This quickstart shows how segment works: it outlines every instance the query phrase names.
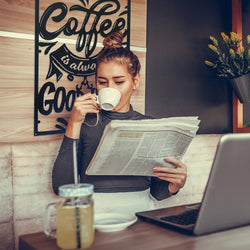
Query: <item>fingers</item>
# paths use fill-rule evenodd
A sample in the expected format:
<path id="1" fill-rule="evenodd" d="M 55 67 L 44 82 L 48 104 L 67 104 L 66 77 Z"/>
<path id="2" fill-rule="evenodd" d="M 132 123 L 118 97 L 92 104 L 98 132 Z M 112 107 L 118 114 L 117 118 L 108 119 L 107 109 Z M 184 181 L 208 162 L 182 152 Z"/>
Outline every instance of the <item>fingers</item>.
<path id="1" fill-rule="evenodd" d="M 160 179 L 170 182 L 169 189 L 172 193 L 176 192 L 185 185 L 186 180 L 187 176 L 187 169 L 186 165 L 179 160 L 175 158 L 165 158 L 165 162 L 166 161 L 173 164 L 176 168 L 173 168 L 161 166 L 155 166 L 153 169 L 153 175 L 158 177 Z"/>
<path id="2" fill-rule="evenodd" d="M 174 174 L 170 174 L 166 172 L 159 172 L 161 171 L 157 172 L 155 172 L 154 170 L 153 175 L 156 176 L 161 179 L 167 181 L 177 184 L 181 186 L 185 186 L 184 185 L 186 181 L 186 172 L 178 173 Z"/>
<path id="3" fill-rule="evenodd" d="M 179 176 L 171 177 L 163 175 L 158 176 L 159 179 L 167 181 L 174 184 L 178 187 L 181 188 L 185 185 L 186 179 L 186 177 L 184 176 Z"/>
<path id="4" fill-rule="evenodd" d="M 86 94 L 77 98 L 76 99 L 74 103 L 74 107 L 79 108 L 79 107 L 83 107 L 87 106 L 88 107 L 97 109 L 98 107 L 98 105 L 96 103 L 96 95 L 94 95 L 89 93 L 87 94 Z"/>
<path id="5" fill-rule="evenodd" d="M 80 115 L 86 115 L 88 113 L 95 113 L 99 112 L 99 109 L 96 103 L 89 99 L 87 100 L 76 100 L 78 101 L 74 104 L 74 108 L 73 108 L 75 112 L 78 112 L 82 114 Z"/>
<path id="6" fill-rule="evenodd" d="M 163 172 L 161 171 L 168 173 L 179 173 L 186 172 L 187 168 L 185 164 L 178 159 L 174 158 L 165 158 L 165 161 L 170 163 L 174 165 L 175 167 L 175 168 L 160 166 L 154 166 L 153 170 L 156 172 L 158 171 Z"/>
<path id="7" fill-rule="evenodd" d="M 88 93 L 86 94 L 85 94 L 76 98 L 75 101 L 80 101 L 89 100 L 96 101 L 96 95 L 94 94 Z"/>
<path id="8" fill-rule="evenodd" d="M 88 93 L 75 99 L 75 100 L 72 111 L 71 110 L 70 122 L 76 123 L 75 122 L 80 123 L 78 122 L 82 123 L 84 121 L 86 113 L 97 113 L 99 112 L 99 108 L 97 104 L 96 103 L 96 95 Z"/>
<path id="9" fill-rule="evenodd" d="M 173 164 L 178 168 L 186 168 L 185 164 L 180 161 L 179 159 L 170 157 L 166 157 L 165 160 L 165 161 Z"/>
<path id="10" fill-rule="evenodd" d="M 74 105 L 87 105 L 95 107 L 99 107 L 98 106 L 96 103 L 96 95 L 88 93 L 89 94 L 86 94 L 77 98 L 76 99 Z"/>

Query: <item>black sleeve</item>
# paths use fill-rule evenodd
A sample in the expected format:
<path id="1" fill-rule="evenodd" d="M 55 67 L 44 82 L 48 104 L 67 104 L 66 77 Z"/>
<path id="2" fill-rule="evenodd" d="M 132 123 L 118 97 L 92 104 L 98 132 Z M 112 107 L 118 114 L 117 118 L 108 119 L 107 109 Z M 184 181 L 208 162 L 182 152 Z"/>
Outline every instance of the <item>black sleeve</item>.
<path id="1" fill-rule="evenodd" d="M 52 174 L 52 186 L 55 194 L 58 194 L 58 190 L 59 186 L 67 184 L 71 184 L 74 183 L 74 179 L 73 158 L 73 143 L 74 139 L 69 138 L 65 136 L 64 136 L 59 152 L 53 167 Z M 77 139 L 77 149 L 79 144 Z"/>
<path id="2" fill-rule="evenodd" d="M 170 193 L 168 188 L 169 184 L 169 182 L 162 180 L 156 177 L 151 177 L 151 181 L 150 192 L 152 196 L 156 199 L 160 201 L 161 200 L 165 199 L 173 195 L 173 194 Z"/>

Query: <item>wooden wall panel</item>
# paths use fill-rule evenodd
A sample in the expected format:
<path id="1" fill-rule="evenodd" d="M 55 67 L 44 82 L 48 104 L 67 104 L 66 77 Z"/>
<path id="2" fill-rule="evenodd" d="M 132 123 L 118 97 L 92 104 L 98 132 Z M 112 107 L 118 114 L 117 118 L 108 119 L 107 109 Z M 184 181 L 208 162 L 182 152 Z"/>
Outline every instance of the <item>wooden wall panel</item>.
<path id="1" fill-rule="evenodd" d="M 35 21 L 35 0 L 0 0 L 0 31 L 5 31 L 21 33 L 34 35 Z M 140 47 L 145 48 L 146 46 L 146 20 L 147 4 L 147 0 L 131 0 L 131 45 Z M 46 0 L 42 0 L 40 4 L 40 9 L 45 9 L 45 7 L 52 3 L 57 1 Z M 72 0 L 62 1 L 65 2 L 69 2 Z M 125 0 L 120 0 L 121 4 Z"/>
<path id="2" fill-rule="evenodd" d="M 35 0 L 0 0 L 0 25 L 1 23 L 0 30 L 3 31 L 8 31 L 22 33 L 30 34 L 34 34 L 35 20 Z"/>
<path id="3" fill-rule="evenodd" d="M 19 0 L 11 1 L 6 1 L 0 0 L 0 59 L 0 75 L 1 79 L 0 90 L 0 117 L 1 121 L 0 126 L 0 142 L 16 142 L 53 140 L 62 138 L 62 135 L 39 136 L 34 136 L 34 42 L 35 10 L 35 1 L 25 1 Z M 142 64 L 140 88 L 134 92 L 132 99 L 132 104 L 137 111 L 144 113 L 145 107 L 145 74 L 146 52 L 146 0 L 140 0 L 138 1 L 131 1 L 131 38 L 130 42 L 131 48 L 138 56 Z M 41 65 L 39 72 L 39 77 L 44 76 L 48 70 L 48 63 L 44 66 Z M 43 9 L 53 2 L 48 0 L 41 0 L 44 5 L 39 7 Z M 54 122 L 52 115 L 43 126 L 48 127 Z M 66 120 L 69 116 L 69 112 L 64 112 L 63 116 Z"/>
<path id="4" fill-rule="evenodd" d="M 146 31 L 147 25 L 146 27 L 147 9 L 147 1 L 145 0 L 138 0 L 134 1 L 132 0 L 131 3 L 131 45 L 146 48 Z"/>

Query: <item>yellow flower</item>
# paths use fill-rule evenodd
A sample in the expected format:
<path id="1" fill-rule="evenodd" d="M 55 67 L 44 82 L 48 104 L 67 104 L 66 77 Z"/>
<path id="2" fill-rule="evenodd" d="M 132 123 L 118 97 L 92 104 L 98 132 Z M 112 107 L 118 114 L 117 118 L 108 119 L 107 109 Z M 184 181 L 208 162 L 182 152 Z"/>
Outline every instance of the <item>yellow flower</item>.
<path id="1" fill-rule="evenodd" d="M 240 53 L 244 54 L 242 53 L 244 53 L 244 48 L 241 44 L 239 49 Z"/>
<path id="2" fill-rule="evenodd" d="M 219 54 L 218 50 L 217 49 L 214 45 L 210 44 L 207 46 L 216 53 Z"/>
<path id="3" fill-rule="evenodd" d="M 214 66 L 214 63 L 211 62 L 206 60 L 205 63 L 206 65 L 210 66 Z"/>
<path id="4" fill-rule="evenodd" d="M 244 74 L 250 73 L 250 33 L 248 36 L 246 33 L 246 40 L 244 44 L 242 39 L 236 32 L 230 32 L 228 36 L 222 31 L 219 36 L 221 37 L 217 40 L 216 36 L 209 36 L 210 40 L 208 44 L 209 49 L 211 49 L 215 54 L 212 55 L 216 58 L 214 60 L 208 61 L 204 59 L 204 64 L 214 70 L 216 70 L 218 77 L 225 77 L 229 78 L 237 76 Z M 222 46 L 220 46 L 220 42 L 222 42 Z"/>
<path id="5" fill-rule="evenodd" d="M 218 42 L 217 39 L 212 36 L 210 36 L 210 40 L 212 40 L 213 44 L 217 47 L 218 46 Z"/>
<path id="6" fill-rule="evenodd" d="M 247 44 L 250 44 L 250 35 L 248 35 L 247 38 Z"/>
<path id="7" fill-rule="evenodd" d="M 230 38 L 223 32 L 221 32 L 221 35 L 224 41 L 226 42 L 230 42 Z"/>
<path id="8" fill-rule="evenodd" d="M 229 52 L 231 58 L 235 58 L 235 53 L 233 49 L 231 48 L 230 47 Z"/>
<path id="9" fill-rule="evenodd" d="M 234 43 L 237 43 L 239 40 L 239 38 L 237 34 L 233 32 L 230 32 L 231 37 L 231 41 Z"/>

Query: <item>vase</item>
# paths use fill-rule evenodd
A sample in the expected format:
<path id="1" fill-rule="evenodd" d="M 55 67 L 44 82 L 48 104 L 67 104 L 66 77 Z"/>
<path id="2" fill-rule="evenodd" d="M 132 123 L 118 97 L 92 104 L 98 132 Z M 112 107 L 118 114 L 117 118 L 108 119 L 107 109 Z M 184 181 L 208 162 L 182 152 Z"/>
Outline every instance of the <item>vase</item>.
<path id="1" fill-rule="evenodd" d="M 239 77 L 234 78 L 229 80 L 234 91 L 237 97 L 240 101 L 242 103 L 246 103 L 250 102 L 250 73 L 243 75 Z"/>

